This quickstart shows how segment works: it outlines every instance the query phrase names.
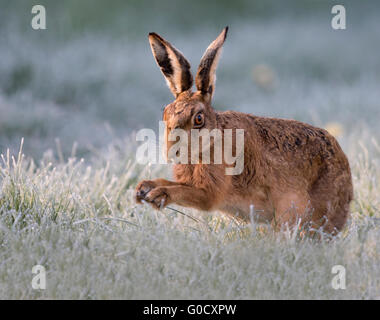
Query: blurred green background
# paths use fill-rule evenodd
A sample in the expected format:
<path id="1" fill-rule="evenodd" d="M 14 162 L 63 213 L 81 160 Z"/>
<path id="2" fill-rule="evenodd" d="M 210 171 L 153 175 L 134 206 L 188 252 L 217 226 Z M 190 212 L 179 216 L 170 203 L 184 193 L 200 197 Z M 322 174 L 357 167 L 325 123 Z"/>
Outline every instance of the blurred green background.
<path id="1" fill-rule="evenodd" d="M 229 25 L 230 29 L 218 70 L 214 107 L 219 110 L 233 109 L 254 114 L 298 119 L 320 126 L 338 123 L 346 135 L 368 130 L 379 138 L 380 102 L 380 2 L 375 0 L 351 1 L 319 1 L 315 0 L 279 1 L 268 0 L 202 1 L 136 1 L 106 0 L 22 1 L 0 0 L 0 153 L 17 150 L 22 136 L 25 137 L 25 153 L 39 159 L 46 150 L 56 147 L 56 138 L 60 141 L 65 156 L 70 154 L 73 144 L 77 143 L 79 155 L 86 156 L 89 150 L 104 148 L 115 139 L 133 139 L 132 132 L 143 127 L 158 128 L 163 106 L 171 102 L 172 97 L 152 57 L 147 39 L 148 32 L 155 31 L 167 39 L 184 53 L 191 63 L 194 73 L 205 49 L 225 26 Z M 31 28 L 31 7 L 36 4 L 44 5 L 47 13 L 47 29 L 36 31 Z M 334 4 L 343 4 L 346 9 L 347 29 L 338 31 L 331 28 L 331 9 Z"/>

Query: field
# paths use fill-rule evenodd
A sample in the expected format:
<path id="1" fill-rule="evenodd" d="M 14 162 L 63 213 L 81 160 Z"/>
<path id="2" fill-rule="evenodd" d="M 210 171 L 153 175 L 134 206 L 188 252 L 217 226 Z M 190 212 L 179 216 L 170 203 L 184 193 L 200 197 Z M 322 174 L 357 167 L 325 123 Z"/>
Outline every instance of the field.
<path id="1" fill-rule="evenodd" d="M 0 0 L 0 188 L 0 299 L 380 299 L 380 59 L 380 24 L 377 1 L 342 1 L 347 11 L 347 29 L 339 31 L 331 28 L 331 1 L 290 1 L 286 10 L 274 1 L 194 2 L 175 6 L 165 0 L 154 6 L 146 1 L 114 1 L 109 7 L 103 1 L 64 1 L 52 5 L 46 0 L 47 30 L 35 31 L 30 26 L 32 1 L 19 2 Z M 186 55 L 195 71 L 203 51 L 226 24 L 231 27 L 218 69 L 214 107 L 219 110 L 237 110 L 258 115 L 297 119 L 327 129 L 336 136 L 349 159 L 353 175 L 355 197 L 351 205 L 351 217 L 344 231 L 335 240 L 322 242 L 299 238 L 297 232 L 289 230 L 276 234 L 266 225 L 240 225 L 216 212 L 208 213 L 174 206 L 160 211 L 154 211 L 147 205 L 136 205 L 133 198 L 134 188 L 141 178 L 170 177 L 170 167 L 163 165 L 140 166 L 135 160 L 135 131 L 141 128 L 157 129 L 163 106 L 171 102 L 172 97 L 152 57 L 147 39 L 147 32 L 156 31 L 168 39 Z M 43 265 L 47 270 L 45 290 L 34 290 L 31 285 L 34 265 Z M 334 290 L 332 267 L 340 264 L 346 268 L 346 289 Z"/>

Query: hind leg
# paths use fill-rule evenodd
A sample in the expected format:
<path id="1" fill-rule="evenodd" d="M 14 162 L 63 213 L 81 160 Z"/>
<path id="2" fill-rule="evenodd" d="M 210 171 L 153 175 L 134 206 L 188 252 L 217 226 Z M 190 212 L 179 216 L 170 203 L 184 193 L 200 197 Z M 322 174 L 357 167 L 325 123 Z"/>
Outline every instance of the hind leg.
<path id="1" fill-rule="evenodd" d="M 320 177 L 318 181 L 314 184 L 310 193 L 311 195 L 311 202 L 314 209 L 313 218 L 313 227 L 317 229 L 322 229 L 322 231 L 328 234 L 335 235 L 341 231 L 346 223 L 349 213 L 349 204 L 353 197 L 353 191 L 351 177 L 349 174 L 345 173 L 337 175 L 326 173 Z"/>
<path id="2" fill-rule="evenodd" d="M 274 229 L 278 231 L 287 226 L 290 228 L 295 227 L 299 221 L 301 227 L 305 226 L 311 219 L 311 201 L 309 196 L 307 192 L 303 191 L 291 191 L 283 192 L 277 191 L 272 193 L 272 199 L 274 206 L 275 212 L 274 217 L 272 221 L 272 225 Z"/>

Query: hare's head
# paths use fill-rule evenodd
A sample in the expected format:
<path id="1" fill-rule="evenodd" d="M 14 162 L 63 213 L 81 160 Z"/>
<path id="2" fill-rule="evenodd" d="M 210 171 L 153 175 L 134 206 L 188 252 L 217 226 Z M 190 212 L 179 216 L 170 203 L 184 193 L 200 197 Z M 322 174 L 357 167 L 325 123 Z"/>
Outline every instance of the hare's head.
<path id="1" fill-rule="evenodd" d="M 193 79 L 190 68 L 190 64 L 183 55 L 167 41 L 155 33 L 149 33 L 149 40 L 154 57 L 164 76 L 171 91 L 176 99 L 173 102 L 166 106 L 164 110 L 163 119 L 166 123 L 166 137 L 167 149 L 169 149 L 174 142 L 168 141 L 168 132 L 174 129 L 182 129 L 188 132 L 192 129 L 212 129 L 217 128 L 216 114 L 211 106 L 211 101 L 215 88 L 215 73 L 223 44 L 227 35 L 228 27 L 226 27 L 214 41 L 209 45 L 204 54 L 199 65 L 195 79 L 196 91 L 192 91 Z"/>

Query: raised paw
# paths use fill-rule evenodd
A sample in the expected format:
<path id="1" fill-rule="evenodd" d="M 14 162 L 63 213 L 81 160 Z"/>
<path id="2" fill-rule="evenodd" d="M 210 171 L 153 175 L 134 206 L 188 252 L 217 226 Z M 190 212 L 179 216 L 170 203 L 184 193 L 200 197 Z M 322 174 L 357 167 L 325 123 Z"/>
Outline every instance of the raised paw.
<path id="1" fill-rule="evenodd" d="M 165 207 L 169 202 L 169 196 L 166 188 L 164 187 L 157 187 L 152 190 L 145 196 L 144 200 L 145 200 L 151 204 L 155 209 L 160 209 Z"/>
<path id="2" fill-rule="evenodd" d="M 155 182 L 151 180 L 142 180 L 137 186 L 135 190 L 136 190 L 135 197 L 137 203 L 141 203 L 142 200 L 146 200 L 145 198 L 147 194 L 157 186 Z"/>

